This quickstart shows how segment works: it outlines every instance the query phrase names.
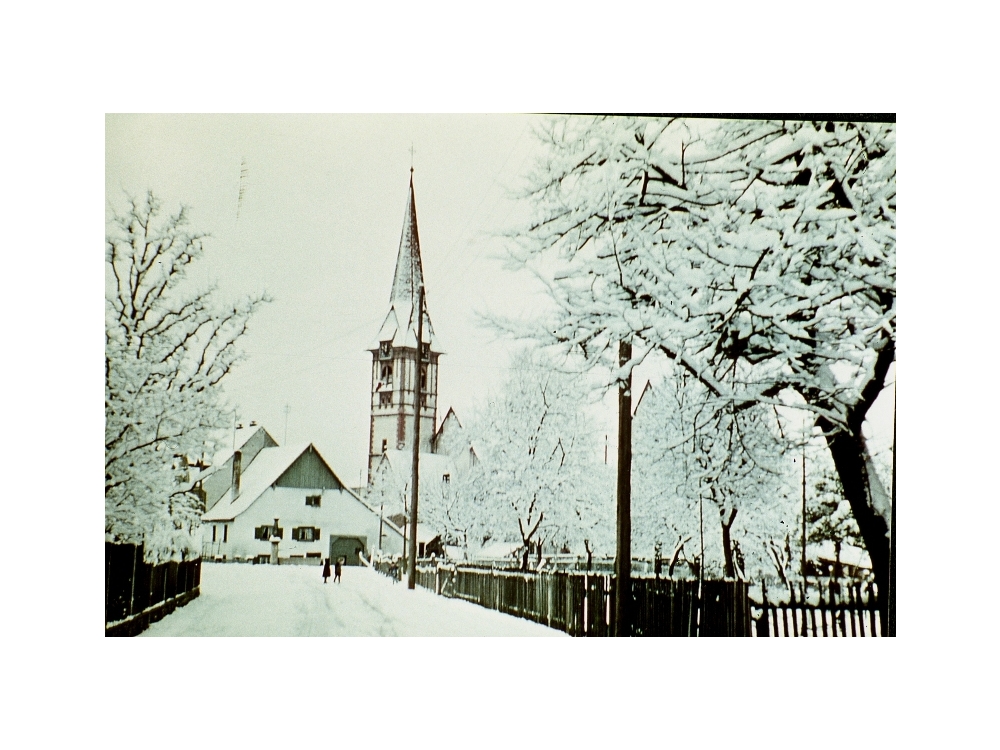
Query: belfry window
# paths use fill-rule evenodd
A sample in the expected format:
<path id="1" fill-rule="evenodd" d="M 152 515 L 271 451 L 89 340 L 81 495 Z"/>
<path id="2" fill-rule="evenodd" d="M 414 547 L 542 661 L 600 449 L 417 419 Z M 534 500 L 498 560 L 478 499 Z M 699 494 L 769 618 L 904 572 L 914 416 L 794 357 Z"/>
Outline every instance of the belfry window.
<path id="1" fill-rule="evenodd" d="M 427 365 L 421 365 L 420 372 L 421 389 L 423 390 L 427 388 Z"/>
<path id="2" fill-rule="evenodd" d="M 379 353 L 379 359 L 387 359 L 391 357 L 392 349 L 391 345 L 391 341 L 384 341 L 380 342 Z"/>
<path id="3" fill-rule="evenodd" d="M 387 386 L 391 386 L 392 384 L 393 369 L 391 364 L 386 364 L 381 367 L 381 371 L 380 378 L 383 384 Z"/>

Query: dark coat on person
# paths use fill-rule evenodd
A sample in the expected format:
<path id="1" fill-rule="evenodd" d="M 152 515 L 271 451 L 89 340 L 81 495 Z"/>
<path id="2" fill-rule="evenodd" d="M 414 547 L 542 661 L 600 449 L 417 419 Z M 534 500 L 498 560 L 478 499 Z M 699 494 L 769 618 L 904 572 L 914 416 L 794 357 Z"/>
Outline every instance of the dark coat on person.
<path id="1" fill-rule="evenodd" d="M 331 570 L 329 558 L 327 558 L 324 563 L 322 575 L 325 581 L 331 574 Z"/>

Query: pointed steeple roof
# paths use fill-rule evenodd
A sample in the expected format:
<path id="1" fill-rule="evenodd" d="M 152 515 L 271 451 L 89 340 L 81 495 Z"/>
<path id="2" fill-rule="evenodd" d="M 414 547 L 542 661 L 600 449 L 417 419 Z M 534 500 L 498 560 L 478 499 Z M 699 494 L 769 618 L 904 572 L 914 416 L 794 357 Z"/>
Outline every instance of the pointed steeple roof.
<path id="1" fill-rule="evenodd" d="M 408 198 L 390 298 L 390 309 L 378 337 L 379 341 L 392 341 L 394 346 L 416 347 L 417 316 L 416 312 L 418 290 L 423 284 L 423 277 L 413 183 L 413 171 L 411 167 Z M 425 308 L 423 335 L 424 341 L 434 347 L 434 334 L 425 300 Z"/>
<path id="2" fill-rule="evenodd" d="M 423 279 L 413 182 L 413 172 L 411 168 L 407 206 L 398 254 L 390 301 L 392 303 L 406 303 L 415 306 L 417 299 L 417 290 L 423 283 Z"/>

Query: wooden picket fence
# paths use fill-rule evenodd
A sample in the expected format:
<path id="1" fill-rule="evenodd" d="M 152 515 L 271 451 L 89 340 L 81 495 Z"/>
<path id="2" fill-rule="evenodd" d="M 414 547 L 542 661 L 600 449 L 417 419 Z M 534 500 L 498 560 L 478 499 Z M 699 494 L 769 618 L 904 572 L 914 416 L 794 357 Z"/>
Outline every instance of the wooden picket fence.
<path id="1" fill-rule="evenodd" d="M 840 582 L 832 581 L 808 587 L 803 582 L 792 582 L 789 587 L 769 592 L 765 583 L 761 585 L 761 601 L 751 600 L 751 607 L 755 609 L 753 634 L 758 637 L 874 637 L 882 635 L 882 622 L 878 607 L 877 588 L 874 583 Z"/>
<path id="2" fill-rule="evenodd" d="M 105 594 L 106 636 L 135 636 L 152 624 L 200 594 L 201 559 L 153 565 L 145 562 L 143 545 L 106 543 L 106 589 Z"/>
<path id="3" fill-rule="evenodd" d="M 444 565 L 422 566 L 417 569 L 416 584 L 441 595 L 460 599 L 561 630 L 573 636 L 605 637 L 614 635 L 614 607 L 617 580 L 610 574 L 571 571 L 527 572 Z M 747 583 L 740 581 L 708 581 L 659 579 L 635 576 L 631 580 L 633 636 L 751 636 L 751 614 Z M 388 564 L 376 563 L 375 568 L 388 575 Z"/>

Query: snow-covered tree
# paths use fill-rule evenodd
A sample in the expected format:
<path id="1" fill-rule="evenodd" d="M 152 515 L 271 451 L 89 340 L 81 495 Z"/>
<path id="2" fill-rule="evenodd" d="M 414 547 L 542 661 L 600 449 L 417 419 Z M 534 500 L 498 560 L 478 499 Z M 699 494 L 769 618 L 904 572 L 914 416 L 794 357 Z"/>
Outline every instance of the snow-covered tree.
<path id="1" fill-rule="evenodd" d="M 202 256 L 205 234 L 188 230 L 188 210 L 182 206 L 176 214 L 163 214 L 160 201 L 152 193 L 133 199 L 125 213 L 111 212 L 106 239 L 105 466 L 106 539 L 146 545 L 146 555 L 154 561 L 198 552 L 192 532 L 199 525 L 200 499 L 189 489 L 187 461 L 214 452 L 216 433 L 228 425 L 231 412 L 226 411 L 218 385 L 241 356 L 236 344 L 245 331 L 251 314 L 266 298 L 260 295 L 229 306 L 217 303 L 213 289 L 187 290 L 183 284 L 188 266 Z"/>
<path id="2" fill-rule="evenodd" d="M 779 440 L 776 418 L 772 409 L 758 405 L 744 409 L 715 408 L 703 385 L 680 370 L 644 393 L 633 423 L 633 546 L 640 549 L 660 548 L 676 559 L 681 544 L 689 545 L 683 555 L 686 559 L 698 548 L 704 535 L 706 572 L 729 577 L 759 577 L 769 565 L 768 543 L 782 539 L 794 525 L 795 507 L 789 499 L 784 441 Z"/>
<path id="3" fill-rule="evenodd" d="M 488 405 L 469 422 L 474 445 L 482 453 L 464 488 L 466 507 L 475 510 L 483 537 L 522 544 L 522 566 L 527 566 L 528 550 L 547 540 L 561 544 L 576 537 L 592 519 L 587 509 L 594 508 L 594 476 L 598 473 L 596 431 L 586 407 L 590 390 L 581 374 L 565 371 L 537 351 L 524 350 L 512 358 L 510 375 L 499 392 L 491 396 Z"/>
<path id="4" fill-rule="evenodd" d="M 792 404 L 812 413 L 823 433 L 880 585 L 887 583 L 889 510 L 865 443 L 861 425 L 880 392 L 895 354 L 895 128 L 894 124 L 790 121 L 727 121 L 693 124 L 680 119 L 571 117 L 554 120 L 540 133 L 547 149 L 529 177 L 525 195 L 536 211 L 531 223 L 511 235 L 513 266 L 530 268 L 547 286 L 556 310 L 546 320 L 510 326 L 520 334 L 582 352 L 594 362 L 614 350 L 621 339 L 633 342 L 634 359 L 615 374 L 619 380 L 653 350 L 666 355 L 711 393 L 717 408 L 737 411 L 758 404 Z"/>

